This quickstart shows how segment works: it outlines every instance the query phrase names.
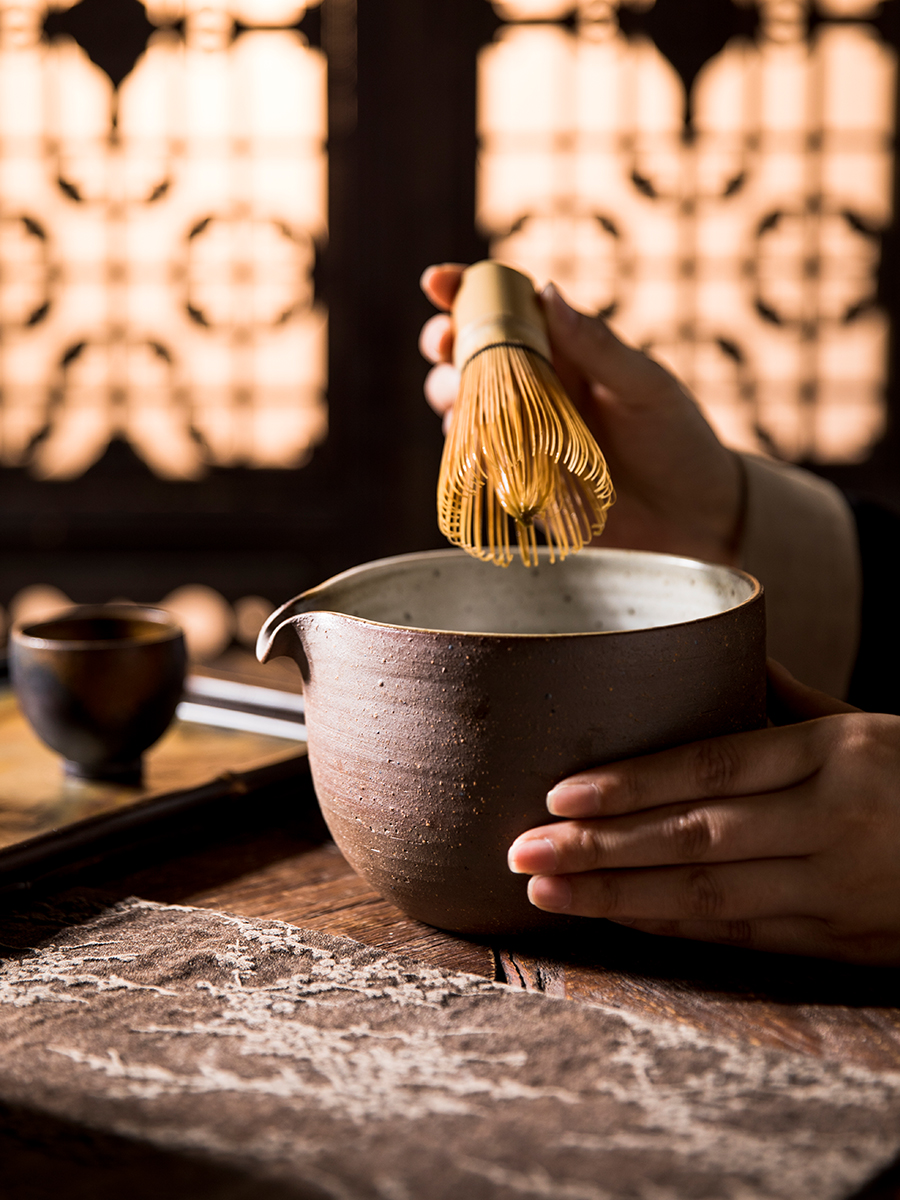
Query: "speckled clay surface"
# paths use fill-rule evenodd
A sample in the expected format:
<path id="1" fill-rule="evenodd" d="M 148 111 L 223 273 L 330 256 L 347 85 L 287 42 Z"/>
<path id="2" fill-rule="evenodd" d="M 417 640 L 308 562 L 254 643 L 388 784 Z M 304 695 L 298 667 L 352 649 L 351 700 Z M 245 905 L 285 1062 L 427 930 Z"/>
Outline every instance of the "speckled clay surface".
<path id="1" fill-rule="evenodd" d="M 259 655 L 290 654 L 304 674 L 311 769 L 322 809 L 336 842 L 356 870 L 409 915 L 446 929 L 475 933 L 513 932 L 553 921 L 527 903 L 524 879 L 508 872 L 505 852 L 518 833 L 548 820 L 545 793 L 560 778 L 591 765 L 709 736 L 761 726 L 765 720 L 765 630 L 762 588 L 740 572 L 672 557 L 624 551 L 588 550 L 573 558 L 529 572 L 517 564 L 504 571 L 452 550 L 412 555 L 359 567 L 305 594 L 273 614 L 260 636 Z"/>

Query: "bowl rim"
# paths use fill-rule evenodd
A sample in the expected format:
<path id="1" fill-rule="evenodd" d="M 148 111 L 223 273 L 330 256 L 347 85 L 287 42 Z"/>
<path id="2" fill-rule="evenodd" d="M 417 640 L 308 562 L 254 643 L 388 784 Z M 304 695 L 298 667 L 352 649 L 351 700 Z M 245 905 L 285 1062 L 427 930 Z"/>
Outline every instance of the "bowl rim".
<path id="1" fill-rule="evenodd" d="M 721 572 L 748 582 L 752 586 L 749 595 L 737 603 L 721 611 L 679 621 L 630 629 L 589 630 L 575 632 L 526 633 L 454 630 L 378 621 L 326 607 L 309 607 L 306 602 L 322 591 L 375 568 L 388 568 L 396 564 L 411 564 L 417 562 L 433 562 L 440 559 L 475 559 L 465 551 L 454 548 L 420 551 L 377 559 L 351 567 L 304 591 L 275 610 L 261 627 L 257 647 L 258 656 L 263 643 L 271 640 L 275 629 L 293 616 L 332 614 L 346 620 L 383 629 L 471 638 L 532 640 L 641 635 L 658 631 L 685 627 L 719 619 L 756 603 L 764 596 L 764 587 L 758 579 L 742 568 L 709 562 L 696 558 L 659 552 L 605 547 L 585 547 L 576 556 L 583 561 L 587 557 L 651 559 L 655 561 L 676 563 L 683 567 Z M 543 566 L 550 566 L 548 547 L 538 547 Z M 289 610 L 303 601 L 304 608 L 292 615 Z M 485 570 L 492 565 L 484 563 Z"/>
<path id="2" fill-rule="evenodd" d="M 63 651 L 73 651 L 134 649 L 143 646 L 154 645 L 183 638 L 183 629 L 165 609 L 148 605 L 118 603 L 71 606 L 40 620 L 14 624 L 9 634 L 11 646 L 18 644 L 31 649 L 49 649 Z M 152 636 L 139 640 L 132 638 L 71 639 L 42 636 L 38 631 L 47 626 L 62 621 L 105 618 L 141 621 L 158 627 L 158 632 Z"/>

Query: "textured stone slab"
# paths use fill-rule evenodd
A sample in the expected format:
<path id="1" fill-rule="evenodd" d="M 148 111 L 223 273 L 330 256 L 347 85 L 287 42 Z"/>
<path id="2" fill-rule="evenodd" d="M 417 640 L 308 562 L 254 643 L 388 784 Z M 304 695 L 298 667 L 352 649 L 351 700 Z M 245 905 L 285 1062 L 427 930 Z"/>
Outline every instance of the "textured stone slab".
<path id="1" fill-rule="evenodd" d="M 320 933 L 201 910 L 130 901 L 73 924 L 5 921 L 0 930 L 6 956 L 0 976 L 0 1100 L 174 1153 L 192 1155 L 276 1186 L 279 1194 L 346 1200 L 466 1200 L 542 1197 L 551 1200 L 747 1200 L 758 1198 L 848 1197 L 900 1151 L 900 1073 L 881 1073 L 708 1037 L 691 1028 L 641 1019 L 620 1010 L 515 992 L 477 977 L 420 966 Z"/>

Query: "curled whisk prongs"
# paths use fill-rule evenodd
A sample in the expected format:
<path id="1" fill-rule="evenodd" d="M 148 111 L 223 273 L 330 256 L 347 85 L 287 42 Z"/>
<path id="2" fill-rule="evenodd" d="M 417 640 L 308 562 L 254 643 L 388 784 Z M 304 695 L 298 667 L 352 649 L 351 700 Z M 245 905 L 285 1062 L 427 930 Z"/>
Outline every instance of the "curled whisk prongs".
<path id="1" fill-rule="evenodd" d="M 511 562 L 516 548 L 527 566 L 537 565 L 537 527 L 542 529 L 550 550 L 550 561 L 578 551 L 602 531 L 615 494 L 603 455 L 546 358 L 523 345 L 492 345 L 476 354 L 463 368 L 460 391 L 444 450 L 438 485 L 438 517 L 441 531 L 452 542 L 481 559 L 505 566 Z"/>

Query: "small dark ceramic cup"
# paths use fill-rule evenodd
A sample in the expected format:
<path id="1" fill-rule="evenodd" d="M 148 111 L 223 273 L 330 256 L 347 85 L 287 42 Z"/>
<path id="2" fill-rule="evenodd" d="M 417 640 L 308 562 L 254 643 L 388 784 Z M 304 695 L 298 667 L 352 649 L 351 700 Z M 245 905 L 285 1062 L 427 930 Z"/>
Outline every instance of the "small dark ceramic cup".
<path id="1" fill-rule="evenodd" d="M 173 717 L 183 689 L 186 661 L 183 631 L 162 610 L 129 605 L 75 606 L 51 619 L 15 628 L 10 635 L 10 665 L 12 680 L 21 709 L 39 738 L 64 757 L 66 773 L 80 778 L 135 783 L 141 781 L 141 754 L 163 734 Z"/>

